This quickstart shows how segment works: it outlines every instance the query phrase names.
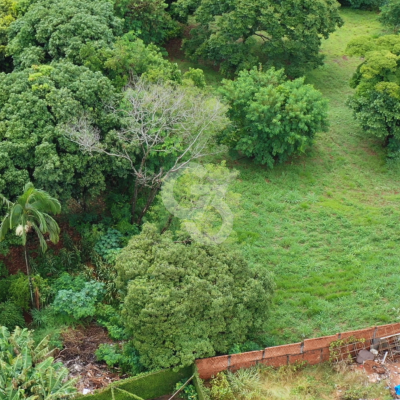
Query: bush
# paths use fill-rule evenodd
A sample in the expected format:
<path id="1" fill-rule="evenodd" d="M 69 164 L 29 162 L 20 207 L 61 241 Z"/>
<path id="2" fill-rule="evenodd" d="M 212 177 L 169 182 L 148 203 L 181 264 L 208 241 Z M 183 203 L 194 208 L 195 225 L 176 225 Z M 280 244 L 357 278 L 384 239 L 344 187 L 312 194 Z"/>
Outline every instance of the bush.
<path id="1" fill-rule="evenodd" d="M 304 85 L 304 77 L 293 81 L 287 81 L 283 72 L 272 69 L 264 72 L 255 68 L 250 71 L 242 71 L 236 81 L 225 80 L 220 91 L 230 106 L 229 114 L 232 124 L 222 135 L 221 141 L 233 149 L 241 152 L 248 157 L 253 157 L 257 163 L 266 164 L 271 167 L 277 162 L 285 162 L 291 155 L 303 152 L 313 143 L 314 136 L 317 132 L 326 131 L 328 127 L 327 102 L 323 98 L 321 93 L 314 89 L 312 85 Z"/>
<path id="2" fill-rule="evenodd" d="M 20 271 L 18 274 L 10 276 L 4 280 L 8 286 L 7 297 L 14 302 L 17 306 L 26 311 L 28 311 L 31 307 L 31 301 L 29 285 L 29 281 L 27 276 Z M 40 304 L 44 304 L 47 300 L 48 294 L 49 289 L 46 280 L 40 277 L 40 275 L 32 276 L 32 281 L 34 290 L 39 296 Z"/>
<path id="3" fill-rule="evenodd" d="M 144 368 L 140 362 L 140 358 L 138 352 L 132 344 L 128 342 L 122 345 L 116 344 L 101 344 L 96 352 L 96 356 L 99 361 L 104 361 L 110 367 L 119 367 L 122 373 L 128 373 L 134 375 L 136 375 L 144 371 Z"/>
<path id="4" fill-rule="evenodd" d="M 146 224 L 141 234 L 132 238 L 127 247 L 122 250 L 117 260 L 118 282 L 125 296 L 123 312 L 123 320 L 133 336 L 133 343 L 140 353 L 140 359 L 144 366 L 151 369 L 191 365 L 196 358 L 208 357 L 220 353 L 226 353 L 233 344 L 245 342 L 249 335 L 262 331 L 267 319 L 270 302 L 273 290 L 273 283 L 265 268 L 250 267 L 240 254 L 225 246 L 175 243 L 170 232 L 160 236 L 155 226 Z"/>
<path id="5" fill-rule="evenodd" d="M 101 236 L 100 240 L 95 244 L 94 250 L 109 263 L 114 263 L 117 254 L 118 254 L 122 247 L 123 234 L 117 230 L 113 229 L 108 229 L 105 235 Z"/>
<path id="6" fill-rule="evenodd" d="M 10 301 L 6 301 L 8 302 L 0 303 L 0 322 L 2 326 L 4 326 L 11 331 L 15 329 L 16 325 L 22 328 L 25 327 L 25 321 L 22 313 L 22 309 L 14 303 Z"/>
<path id="7" fill-rule="evenodd" d="M 163 81 L 172 81 L 180 83 L 182 78 L 180 69 L 176 63 L 172 63 L 165 59 L 162 54 L 160 49 L 152 43 L 147 45 L 142 40 L 137 38 L 136 32 L 129 32 L 117 40 L 112 51 L 107 55 L 104 64 L 105 71 L 117 87 L 121 88 L 131 81 L 132 76 L 142 76 L 147 80 L 155 83 Z"/>
<path id="8" fill-rule="evenodd" d="M 81 290 L 59 290 L 52 305 L 53 309 L 57 312 L 74 318 L 78 320 L 89 317 L 93 317 L 96 312 L 96 306 L 102 299 L 104 295 L 104 284 L 96 281 L 89 282 L 86 282 Z"/>
<path id="9" fill-rule="evenodd" d="M 192 384 L 187 384 L 184 388 L 180 393 L 180 397 L 183 399 L 188 400 L 198 400 L 198 397 L 196 389 Z M 175 391 L 176 391 L 180 390 L 183 385 L 188 381 L 186 380 L 181 380 L 181 381 L 177 383 L 175 387 Z"/>
<path id="10" fill-rule="evenodd" d="M 235 400 L 235 398 L 231 387 L 224 372 L 219 372 L 216 377 L 211 380 L 211 385 L 210 396 L 212 400 Z"/>
<path id="11" fill-rule="evenodd" d="M 353 8 L 363 9 L 376 10 L 380 7 L 385 3 L 385 0 L 338 0 L 340 1 L 338 2 L 344 6 L 349 6 Z"/>
<path id="12" fill-rule="evenodd" d="M 101 304 L 97 307 L 96 318 L 96 322 L 100 325 L 106 328 L 110 337 L 114 340 L 120 341 L 129 339 L 129 335 L 125 328 L 124 323 L 120 314 L 120 311 L 109 305 Z"/>
<path id="13" fill-rule="evenodd" d="M 189 68 L 189 70 L 188 71 L 184 73 L 183 77 L 184 83 L 189 81 L 190 83 L 191 81 L 194 86 L 201 88 L 205 88 L 206 84 L 204 73 L 202 69 Z"/>

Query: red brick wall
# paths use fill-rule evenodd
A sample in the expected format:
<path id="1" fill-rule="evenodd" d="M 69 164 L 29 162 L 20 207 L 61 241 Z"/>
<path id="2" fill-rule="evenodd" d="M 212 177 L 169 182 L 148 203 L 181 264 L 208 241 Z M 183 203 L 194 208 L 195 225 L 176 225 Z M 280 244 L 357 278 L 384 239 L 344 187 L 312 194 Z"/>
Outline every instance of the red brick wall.
<path id="1" fill-rule="evenodd" d="M 385 337 L 393 334 L 400 333 L 400 323 L 392 324 L 359 330 L 346 332 L 324 337 L 303 340 L 305 342 L 267 348 L 263 350 L 203 359 L 195 360 L 201 379 L 208 379 L 220 372 L 229 369 L 234 371 L 243 368 L 247 368 L 260 363 L 270 366 L 277 367 L 294 363 L 298 361 L 305 361 L 312 365 L 328 361 L 329 359 L 329 346 L 331 342 L 353 336 L 366 339 L 366 344 L 374 338 Z"/>

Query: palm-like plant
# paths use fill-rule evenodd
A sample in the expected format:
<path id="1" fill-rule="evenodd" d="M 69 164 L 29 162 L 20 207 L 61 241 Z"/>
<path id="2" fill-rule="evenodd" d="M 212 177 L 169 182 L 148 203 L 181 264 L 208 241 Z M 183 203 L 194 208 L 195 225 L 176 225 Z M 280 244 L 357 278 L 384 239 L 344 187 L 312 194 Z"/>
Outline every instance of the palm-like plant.
<path id="1" fill-rule="evenodd" d="M 61 211 L 61 206 L 58 200 L 52 197 L 46 192 L 42 190 L 36 189 L 32 183 L 27 183 L 24 187 L 23 194 L 13 203 L 0 194 L 0 198 L 7 207 L 8 211 L 2 221 L 0 228 L 0 241 L 3 241 L 8 231 L 15 229 L 15 234 L 21 237 L 24 251 L 26 266 L 30 289 L 32 304 L 33 306 L 33 288 L 27 251 L 27 245 L 29 234 L 33 231 L 39 239 L 40 247 L 44 253 L 47 249 L 47 243 L 44 235 L 49 234 L 50 241 L 56 244 L 59 240 L 60 229 L 57 223 L 48 213 L 59 214 Z"/>
<path id="2" fill-rule="evenodd" d="M 68 380 L 69 370 L 59 363 L 55 363 L 48 346 L 48 336 L 35 346 L 31 331 L 17 327 L 12 334 L 4 327 L 0 327 L 0 400 L 50 400 L 69 399 L 75 396 L 76 392 L 75 386 L 76 380 Z"/>

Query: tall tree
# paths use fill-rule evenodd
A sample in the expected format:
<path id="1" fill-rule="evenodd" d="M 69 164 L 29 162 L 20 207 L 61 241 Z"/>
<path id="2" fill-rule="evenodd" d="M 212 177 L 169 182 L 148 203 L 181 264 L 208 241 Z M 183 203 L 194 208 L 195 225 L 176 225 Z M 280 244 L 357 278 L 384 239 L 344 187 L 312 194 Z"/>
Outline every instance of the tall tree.
<path id="1" fill-rule="evenodd" d="M 383 25 L 387 26 L 394 30 L 396 34 L 400 28 L 400 0 L 389 0 L 382 6 L 381 10 L 380 19 Z"/>
<path id="2" fill-rule="evenodd" d="M 19 69 L 29 68 L 33 65 L 47 63 L 65 58 L 74 63 L 80 65 L 84 64 L 83 56 L 86 46 L 93 46 L 98 50 L 111 47 L 115 40 L 115 36 L 121 34 L 122 21 L 114 15 L 112 3 L 106 0 L 37 0 L 22 17 L 17 19 L 8 29 L 9 39 L 8 52 L 13 58 L 15 67 Z"/>
<path id="3" fill-rule="evenodd" d="M 173 20 L 166 10 L 168 6 L 164 0 L 115 0 L 114 3 L 116 14 L 124 20 L 124 26 L 126 31 L 134 30 L 143 41 L 147 44 L 154 43 L 161 44 L 170 38 L 178 35 L 181 30 L 179 24 Z"/>
<path id="4" fill-rule="evenodd" d="M 184 46 L 188 55 L 195 59 L 205 59 L 221 65 L 222 72 L 227 73 L 236 72 L 243 69 L 249 69 L 260 63 L 272 65 L 278 68 L 283 68 L 292 76 L 301 76 L 306 71 L 322 64 L 322 55 L 318 53 L 323 38 L 328 38 L 330 33 L 343 23 L 338 12 L 339 5 L 336 0 L 287 0 L 283 1 L 267 0 L 235 0 L 231 1 L 209 0 L 178 0 L 176 7 L 183 14 L 188 13 L 195 7 L 194 15 L 197 25 L 191 32 L 191 38 L 185 41 Z"/>
<path id="5" fill-rule="evenodd" d="M 11 202 L 1 195 L 0 198 L 9 210 L 3 219 L 0 228 L 0 241 L 3 241 L 9 231 L 15 229 L 15 234 L 21 237 L 24 253 L 30 289 L 32 304 L 34 304 L 33 297 L 33 286 L 27 250 L 29 235 L 33 232 L 38 238 L 42 252 L 47 251 L 47 243 L 44 235 L 48 234 L 49 238 L 52 243 L 57 243 L 59 239 L 60 228 L 57 223 L 49 214 L 59 214 L 61 211 L 61 206 L 58 200 L 52 197 L 46 192 L 40 189 L 36 189 L 32 183 L 27 183 L 24 187 L 22 195 L 18 197 L 15 203 Z"/>
<path id="6" fill-rule="evenodd" d="M 102 156 L 92 157 L 83 155 L 77 146 L 64 138 L 59 126 L 84 111 L 91 119 L 104 138 L 109 130 L 118 126 L 116 119 L 107 108 L 108 104 L 114 106 L 119 103 L 120 98 L 110 81 L 99 72 L 95 73 L 84 67 L 65 62 L 47 64 L 8 74 L 0 74 L 0 192 L 9 197 L 18 196 L 18 187 L 23 186 L 25 182 L 30 181 L 60 199 L 75 198 L 84 205 L 86 198 L 93 194 L 97 194 L 105 188 L 106 177 L 109 172 L 117 176 L 124 175 L 124 163 L 113 164 L 111 159 Z"/>
<path id="7" fill-rule="evenodd" d="M 384 143 L 388 144 L 391 140 L 395 140 L 400 144 L 400 35 L 387 35 L 379 38 L 361 37 L 350 42 L 347 48 L 348 54 L 360 56 L 364 58 L 353 77 L 350 85 L 355 89 L 354 95 L 350 98 L 348 103 L 353 110 L 356 119 L 364 129 L 376 136 L 384 139 Z"/>
<path id="8" fill-rule="evenodd" d="M 115 133 L 115 143 L 112 147 L 102 139 L 100 132 L 85 115 L 65 127 L 67 138 L 80 145 L 85 152 L 105 154 L 114 158 L 124 160 L 129 163 L 134 180 L 134 187 L 132 201 L 132 223 L 141 224 L 143 218 L 152 204 L 164 180 L 173 173 L 179 171 L 192 161 L 208 155 L 215 144 L 215 137 L 228 123 L 225 113 L 227 109 L 215 98 L 205 94 L 194 88 L 187 88 L 175 85 L 151 84 L 144 80 L 137 80 L 133 87 L 128 88 L 120 108 L 115 110 L 121 121 L 122 129 Z M 144 195 L 144 202 L 139 209 L 139 195 Z"/>

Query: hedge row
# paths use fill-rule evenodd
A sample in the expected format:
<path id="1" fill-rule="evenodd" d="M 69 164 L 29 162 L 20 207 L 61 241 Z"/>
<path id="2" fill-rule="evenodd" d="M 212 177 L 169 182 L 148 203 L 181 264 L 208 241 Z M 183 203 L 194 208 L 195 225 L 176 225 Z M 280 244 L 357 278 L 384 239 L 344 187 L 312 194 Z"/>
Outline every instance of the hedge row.
<path id="1" fill-rule="evenodd" d="M 184 379 L 189 379 L 193 374 L 193 367 L 188 367 L 174 372 L 173 369 L 159 371 L 119 381 L 112 384 L 106 388 L 92 395 L 82 396 L 79 399 L 92 400 L 129 400 L 133 399 L 140 400 L 146 400 L 156 398 L 165 395 L 173 393 L 176 383 Z M 204 397 L 199 397 L 200 400 L 208 400 Z"/>

